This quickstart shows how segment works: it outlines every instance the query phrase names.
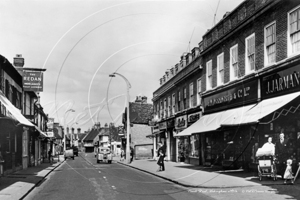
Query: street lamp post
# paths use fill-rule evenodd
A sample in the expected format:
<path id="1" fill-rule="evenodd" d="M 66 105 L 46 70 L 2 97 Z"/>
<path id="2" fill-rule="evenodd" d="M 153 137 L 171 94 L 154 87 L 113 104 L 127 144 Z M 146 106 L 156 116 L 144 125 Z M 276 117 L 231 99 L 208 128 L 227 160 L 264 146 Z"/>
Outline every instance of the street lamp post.
<path id="1" fill-rule="evenodd" d="M 64 114 L 64 151 L 66 151 L 66 129 L 65 125 L 66 127 L 65 118 L 67 117 L 65 117 L 68 112 L 75 112 L 75 110 L 73 109 L 68 109 Z"/>
<path id="2" fill-rule="evenodd" d="M 126 96 L 127 102 L 127 123 L 126 144 L 126 163 L 129 164 L 130 162 L 130 149 L 129 145 L 130 147 L 129 140 L 130 130 L 130 126 L 129 109 L 129 90 L 131 87 L 131 85 L 129 81 L 122 75 L 118 73 L 114 72 L 114 73 L 109 75 L 109 77 L 115 77 L 115 75 L 117 75 L 123 78 L 125 81 L 127 85 L 127 98 Z"/>

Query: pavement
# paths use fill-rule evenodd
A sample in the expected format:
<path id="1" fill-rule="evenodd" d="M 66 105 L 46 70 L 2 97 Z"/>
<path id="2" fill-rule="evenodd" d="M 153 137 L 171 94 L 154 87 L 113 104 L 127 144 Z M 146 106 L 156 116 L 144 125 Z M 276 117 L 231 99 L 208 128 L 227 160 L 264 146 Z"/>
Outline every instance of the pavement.
<path id="1" fill-rule="evenodd" d="M 45 161 L 45 162 L 37 166 L 31 167 L 0 177 L 0 199 L 3 200 L 17 200 L 22 199 L 36 187 L 44 181 L 46 177 L 64 161 L 63 157 L 57 158 L 59 157 L 55 157 L 52 163 L 49 163 L 49 161 Z"/>
<path id="2" fill-rule="evenodd" d="M 143 160 L 133 160 L 133 162 L 128 165 L 125 161 L 121 161 L 117 156 L 116 158 L 117 162 L 126 166 L 137 169 L 156 176 L 186 187 L 201 188 L 229 188 L 244 187 L 259 186 L 263 185 L 267 186 L 278 185 L 282 185 L 285 183 L 281 178 L 281 176 L 277 176 L 277 180 L 275 181 L 270 177 L 262 177 L 262 180 L 260 182 L 257 172 L 253 171 L 244 171 L 243 169 L 237 170 L 223 170 L 219 167 L 209 167 L 197 166 L 189 164 L 173 162 L 169 161 L 165 161 L 165 171 L 161 171 L 157 172 L 158 166 L 155 160 L 151 159 Z M 298 177 L 294 184 L 300 190 L 300 178 Z"/>
<path id="3" fill-rule="evenodd" d="M 120 161 L 120 157 L 116 156 L 113 160 L 118 163 L 153 175 L 167 180 L 186 187 L 201 188 L 230 188 L 269 185 L 283 185 L 283 181 L 279 176 L 277 181 L 273 181 L 271 177 L 263 177 L 261 182 L 257 176 L 257 172 L 248 172 L 241 170 L 228 170 L 224 171 L 219 168 L 198 166 L 182 163 L 165 161 L 165 171 L 157 172 L 158 166 L 155 160 L 151 159 L 141 160 L 135 160 L 131 163 L 128 164 L 124 161 Z M 57 158 L 57 156 L 51 164 L 47 161 L 37 166 L 18 171 L 14 173 L 0 177 L 0 200 L 13 200 L 22 199 L 36 187 L 43 183 L 43 182 L 50 173 L 64 162 L 63 157 Z M 294 184 L 300 191 L 300 181 L 298 178 Z"/>

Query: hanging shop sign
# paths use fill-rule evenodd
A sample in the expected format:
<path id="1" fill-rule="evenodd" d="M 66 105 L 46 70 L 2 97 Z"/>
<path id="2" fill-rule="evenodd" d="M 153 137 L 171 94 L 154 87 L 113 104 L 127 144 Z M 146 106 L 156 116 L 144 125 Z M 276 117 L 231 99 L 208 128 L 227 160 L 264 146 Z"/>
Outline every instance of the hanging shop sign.
<path id="1" fill-rule="evenodd" d="M 166 122 L 162 122 L 158 124 L 159 128 L 159 130 L 163 130 L 167 129 L 167 123 Z"/>
<path id="2" fill-rule="evenodd" d="M 248 82 L 242 82 L 241 84 L 235 85 L 235 86 L 217 93 L 217 94 L 208 95 L 203 97 L 204 107 L 204 109 L 205 113 L 223 109 L 227 109 L 233 107 L 248 104 L 257 101 L 258 95 L 258 80 L 256 79 Z"/>
<path id="3" fill-rule="evenodd" d="M 54 118 L 48 118 L 47 126 L 47 130 L 50 131 L 52 131 L 54 127 Z"/>
<path id="4" fill-rule="evenodd" d="M 200 119 L 201 113 L 202 112 L 196 112 L 198 113 L 189 114 L 187 118 L 188 122 L 189 123 L 193 123 L 198 120 Z"/>
<path id="5" fill-rule="evenodd" d="M 159 132 L 160 131 L 158 126 L 154 126 L 152 127 L 153 129 L 153 133 Z"/>
<path id="6" fill-rule="evenodd" d="M 42 72 L 34 71 L 23 71 L 23 87 L 24 91 L 28 91 L 41 92 L 43 91 L 43 74 Z"/>
<path id="7" fill-rule="evenodd" d="M 175 123 L 174 119 L 170 119 L 172 120 L 168 120 L 167 123 L 167 128 L 174 128 L 175 124 Z"/>
<path id="8" fill-rule="evenodd" d="M 298 91 L 300 91 L 300 68 L 299 70 L 300 65 L 296 65 L 287 69 L 277 72 L 267 76 L 261 78 L 261 87 L 262 99 L 265 99 L 273 97 Z"/>
<path id="9" fill-rule="evenodd" d="M 187 115 L 182 115 L 184 116 L 177 117 L 175 120 L 175 129 L 183 129 L 187 127 Z"/>

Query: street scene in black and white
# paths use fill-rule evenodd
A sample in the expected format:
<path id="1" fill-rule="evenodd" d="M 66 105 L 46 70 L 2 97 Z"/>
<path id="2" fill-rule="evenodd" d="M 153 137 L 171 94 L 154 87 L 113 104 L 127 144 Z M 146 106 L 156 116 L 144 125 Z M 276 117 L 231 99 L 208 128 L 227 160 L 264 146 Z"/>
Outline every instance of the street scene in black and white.
<path id="1" fill-rule="evenodd" d="M 35 1 L 0 0 L 0 181 L 0 200 L 83 200 L 140 200 L 177 200 L 270 199 L 274 200 L 291 199 L 300 199 L 300 0 L 87 0 Z"/>

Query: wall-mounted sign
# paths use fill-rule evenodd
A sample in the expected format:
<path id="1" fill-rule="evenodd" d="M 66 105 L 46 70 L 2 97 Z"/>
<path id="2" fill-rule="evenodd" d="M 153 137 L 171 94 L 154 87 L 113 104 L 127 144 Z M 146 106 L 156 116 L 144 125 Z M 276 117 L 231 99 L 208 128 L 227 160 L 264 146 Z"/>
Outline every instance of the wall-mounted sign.
<path id="1" fill-rule="evenodd" d="M 258 95 L 258 80 L 256 79 L 245 83 L 243 82 L 240 84 L 234 86 L 229 89 L 222 91 L 212 95 L 204 96 L 203 100 L 204 104 L 204 109 L 205 113 L 219 110 L 224 109 L 228 109 L 228 108 L 251 103 L 257 101 Z"/>
<path id="2" fill-rule="evenodd" d="M 158 126 L 151 127 L 153 128 L 152 131 L 153 129 L 153 133 L 159 132 L 160 131 Z"/>
<path id="3" fill-rule="evenodd" d="M 54 127 L 54 118 L 48 118 L 47 126 L 47 130 L 50 131 L 52 131 Z"/>
<path id="4" fill-rule="evenodd" d="M 24 91 L 29 91 L 42 92 L 43 90 L 43 74 L 42 72 L 30 71 L 24 71 L 23 76 L 23 87 Z"/>
<path id="5" fill-rule="evenodd" d="M 201 113 L 202 112 L 196 112 L 198 113 L 189 114 L 187 119 L 188 121 L 188 123 L 192 123 L 200 119 Z"/>
<path id="6" fill-rule="evenodd" d="M 168 120 L 167 123 L 167 128 L 173 128 L 175 126 L 175 122 L 174 119 L 170 119 L 172 120 Z"/>
<path id="7" fill-rule="evenodd" d="M 167 123 L 166 122 L 162 122 L 158 124 L 159 130 L 163 130 L 167 129 Z"/>
<path id="8" fill-rule="evenodd" d="M 187 115 L 182 115 L 184 116 L 177 117 L 175 120 L 175 129 L 183 129 L 187 127 Z"/>
<path id="9" fill-rule="evenodd" d="M 272 74 L 261 78 L 262 98 L 264 99 L 289 93 L 295 92 L 300 90 L 300 72 L 299 65 L 297 65 L 292 67 Z"/>

